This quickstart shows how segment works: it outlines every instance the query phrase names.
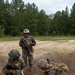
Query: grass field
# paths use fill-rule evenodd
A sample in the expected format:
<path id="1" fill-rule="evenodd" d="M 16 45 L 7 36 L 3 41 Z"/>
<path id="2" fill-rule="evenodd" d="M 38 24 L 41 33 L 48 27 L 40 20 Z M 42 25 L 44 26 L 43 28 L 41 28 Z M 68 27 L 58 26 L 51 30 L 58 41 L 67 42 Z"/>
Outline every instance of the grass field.
<path id="1" fill-rule="evenodd" d="M 74 41 L 75 37 L 75 36 L 38 36 L 36 37 L 32 36 L 37 40 L 42 40 L 40 41 L 51 40 L 72 40 L 73 39 Z M 15 41 L 20 40 L 21 37 L 2 37 L 4 38 L 0 38 L 0 41 Z"/>
<path id="2" fill-rule="evenodd" d="M 4 38 L 0 38 L 0 41 L 15 41 L 20 40 L 21 37 L 2 37 Z"/>
<path id="3" fill-rule="evenodd" d="M 47 40 L 45 41 L 49 40 L 53 40 L 51 41 L 56 40 L 74 40 L 75 38 L 75 36 L 40 36 L 36 37 L 33 37 L 38 40 L 44 41 Z"/>

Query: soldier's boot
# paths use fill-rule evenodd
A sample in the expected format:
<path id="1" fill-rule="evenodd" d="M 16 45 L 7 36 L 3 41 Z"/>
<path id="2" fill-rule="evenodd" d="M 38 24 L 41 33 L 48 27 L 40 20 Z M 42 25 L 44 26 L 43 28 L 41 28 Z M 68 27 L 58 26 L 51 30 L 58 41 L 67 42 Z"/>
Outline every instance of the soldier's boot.
<path id="1" fill-rule="evenodd" d="M 29 59 L 29 71 L 32 72 L 33 72 L 33 67 L 32 69 L 33 65 L 33 60 L 31 56 Z"/>
<path id="2" fill-rule="evenodd" d="M 25 67 L 26 65 L 25 70 L 26 72 L 28 70 L 27 61 L 25 61 Z"/>
<path id="3" fill-rule="evenodd" d="M 29 65 L 29 71 L 32 72 L 33 72 L 33 68 L 32 65 L 33 64 Z"/>

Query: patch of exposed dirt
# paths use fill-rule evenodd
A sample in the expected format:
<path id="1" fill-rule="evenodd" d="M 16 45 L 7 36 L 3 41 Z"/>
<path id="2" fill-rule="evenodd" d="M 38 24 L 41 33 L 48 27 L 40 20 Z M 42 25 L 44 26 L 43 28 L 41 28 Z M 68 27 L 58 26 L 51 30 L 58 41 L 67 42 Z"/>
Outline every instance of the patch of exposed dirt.
<path id="1" fill-rule="evenodd" d="M 75 61 L 74 63 L 75 55 L 75 40 L 59 40 L 57 41 L 37 41 L 36 40 L 37 44 L 34 48 L 34 60 L 33 64 L 34 62 L 33 69 L 33 73 L 32 73 L 28 71 L 25 72 L 25 75 L 43 75 L 43 71 L 39 70 L 37 67 L 37 61 L 41 58 L 45 58 L 45 59 L 49 58 L 51 60 L 55 60 L 57 62 L 62 62 L 68 65 L 69 69 L 69 75 L 75 75 Z M 18 49 L 20 52 L 21 54 L 21 49 L 18 44 L 20 42 L 18 41 L 10 41 L 8 42 L 0 42 L 0 70 L 1 70 L 5 61 L 8 56 L 9 51 L 12 49 Z M 3 75 L 2 72 L 0 75 Z"/>

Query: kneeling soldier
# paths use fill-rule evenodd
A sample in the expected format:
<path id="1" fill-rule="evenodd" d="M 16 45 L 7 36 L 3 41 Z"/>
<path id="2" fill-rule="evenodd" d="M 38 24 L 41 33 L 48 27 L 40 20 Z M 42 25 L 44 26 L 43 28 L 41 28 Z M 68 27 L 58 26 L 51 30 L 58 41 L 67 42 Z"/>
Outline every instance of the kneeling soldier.
<path id="1" fill-rule="evenodd" d="M 8 55 L 9 57 L 10 58 L 6 59 L 3 69 L 4 74 L 7 75 L 24 75 L 25 64 L 22 58 L 20 58 L 20 54 L 18 50 L 14 49 L 10 51 Z"/>

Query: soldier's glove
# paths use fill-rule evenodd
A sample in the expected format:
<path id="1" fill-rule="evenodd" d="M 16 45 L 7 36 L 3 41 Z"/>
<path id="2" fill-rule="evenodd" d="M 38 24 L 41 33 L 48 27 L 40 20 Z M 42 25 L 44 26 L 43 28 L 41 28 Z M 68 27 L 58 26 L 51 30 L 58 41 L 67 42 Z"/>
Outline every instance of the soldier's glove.
<path id="1" fill-rule="evenodd" d="M 24 71 L 21 71 L 21 75 L 24 75 Z"/>

